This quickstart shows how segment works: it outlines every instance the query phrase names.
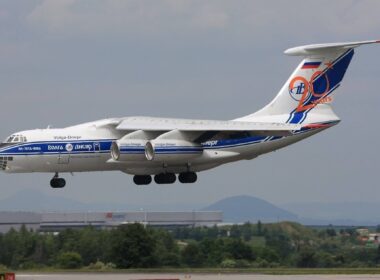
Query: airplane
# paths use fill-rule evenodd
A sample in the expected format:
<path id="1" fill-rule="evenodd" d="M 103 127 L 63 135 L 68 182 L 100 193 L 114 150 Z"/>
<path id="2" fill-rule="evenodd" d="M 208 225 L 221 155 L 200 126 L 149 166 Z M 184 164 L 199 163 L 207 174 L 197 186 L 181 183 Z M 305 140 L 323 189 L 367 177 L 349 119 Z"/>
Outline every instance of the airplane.
<path id="1" fill-rule="evenodd" d="M 285 54 L 293 56 L 301 56 L 303 59 L 280 90 L 276 97 L 267 105 L 255 113 L 232 120 L 208 120 L 143 117 L 137 116 L 105 119 L 76 125 L 60 129 L 52 128 L 22 131 L 13 134 L 0 144 L 0 170 L 9 173 L 47 172 L 55 174 L 49 183 L 52 188 L 63 188 L 66 184 L 65 178 L 58 177 L 60 173 L 67 173 L 97 171 L 112 171 L 117 170 L 134 176 L 133 180 L 136 185 L 149 185 L 153 177 L 156 184 L 173 184 L 177 179 L 182 183 L 196 183 L 197 173 L 214 168 L 223 164 L 244 160 L 249 160 L 295 143 L 338 124 L 340 120 L 332 108 L 332 95 L 340 85 L 352 58 L 356 47 L 367 44 L 380 43 L 380 40 L 366 41 L 307 45 L 286 49 Z"/>

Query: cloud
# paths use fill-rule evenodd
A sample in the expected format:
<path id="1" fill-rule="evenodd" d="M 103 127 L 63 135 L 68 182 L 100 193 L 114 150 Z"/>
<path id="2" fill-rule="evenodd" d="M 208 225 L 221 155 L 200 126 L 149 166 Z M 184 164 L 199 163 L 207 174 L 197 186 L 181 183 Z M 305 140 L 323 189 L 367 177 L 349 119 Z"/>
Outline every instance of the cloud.
<path id="1" fill-rule="evenodd" d="M 117 37 L 122 38 L 143 38 L 154 41 L 167 35 L 189 41 L 207 34 L 218 34 L 222 37 L 233 36 L 234 40 L 243 44 L 247 42 L 260 45 L 263 40 L 269 41 L 277 37 L 283 41 L 289 41 L 299 43 L 312 42 L 316 35 L 324 37 L 328 40 L 355 40 L 372 38 L 377 33 L 380 22 L 377 12 L 380 8 L 380 2 L 372 0 L 360 1 L 337 0 L 332 2 L 327 0 L 317 1 L 304 1 L 296 0 L 291 2 L 255 1 L 229 1 L 225 0 L 215 1 L 206 1 L 164 0 L 158 1 L 136 0 L 67 0 L 53 1 L 43 0 L 26 17 L 26 23 L 36 30 L 47 36 L 53 35 L 73 37 L 84 36 L 90 36 L 101 38 Z M 289 29 L 285 33 L 283 27 Z"/>
<path id="2" fill-rule="evenodd" d="M 75 14 L 70 11 L 70 8 L 75 4 L 76 0 L 63 0 L 59 1 L 44 1 L 34 9 L 28 17 L 30 21 L 41 25 L 51 30 L 56 30 L 64 28 L 67 24 L 67 23 L 71 22 L 75 24 L 75 17 L 74 19 Z"/>
<path id="3" fill-rule="evenodd" d="M 195 6 L 193 2 L 178 0 L 150 1 L 139 1 L 135 0 L 123 1 L 118 0 L 94 1 L 63 0 L 61 1 L 43 1 L 28 15 L 27 20 L 32 25 L 46 30 L 53 33 L 112 33 L 128 33 L 147 32 L 168 31 L 191 28 L 202 29 L 206 29 L 223 28 L 229 19 L 226 13 L 218 8 L 218 5 L 211 5 L 206 3 L 200 2 Z"/>

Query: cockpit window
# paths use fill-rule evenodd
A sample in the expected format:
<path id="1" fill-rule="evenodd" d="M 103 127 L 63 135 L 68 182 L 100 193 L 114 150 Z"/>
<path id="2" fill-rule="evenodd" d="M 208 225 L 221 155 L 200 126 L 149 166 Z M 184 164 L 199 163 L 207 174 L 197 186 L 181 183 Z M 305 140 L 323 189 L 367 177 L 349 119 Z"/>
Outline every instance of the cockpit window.
<path id="1" fill-rule="evenodd" d="M 21 135 L 12 135 L 6 139 L 5 142 L 6 143 L 20 143 L 27 142 L 27 138 L 25 136 Z"/>

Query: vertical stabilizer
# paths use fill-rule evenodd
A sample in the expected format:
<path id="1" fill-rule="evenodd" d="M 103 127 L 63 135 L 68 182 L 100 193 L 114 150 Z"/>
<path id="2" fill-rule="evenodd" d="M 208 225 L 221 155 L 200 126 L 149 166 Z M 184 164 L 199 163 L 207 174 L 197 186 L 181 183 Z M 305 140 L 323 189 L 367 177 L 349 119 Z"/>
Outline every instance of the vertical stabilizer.
<path id="1" fill-rule="evenodd" d="M 304 58 L 283 86 L 275 98 L 266 106 L 257 112 L 248 116 L 237 119 L 243 121 L 271 121 L 297 124 L 306 122 L 331 121 L 339 120 L 332 110 L 331 105 L 333 98 L 333 94 L 340 85 L 348 67 L 354 54 L 354 48 L 364 44 L 379 43 L 380 41 L 365 41 L 361 42 L 341 43 L 310 45 L 297 47 L 286 50 L 285 54 L 297 56 L 304 56 Z"/>

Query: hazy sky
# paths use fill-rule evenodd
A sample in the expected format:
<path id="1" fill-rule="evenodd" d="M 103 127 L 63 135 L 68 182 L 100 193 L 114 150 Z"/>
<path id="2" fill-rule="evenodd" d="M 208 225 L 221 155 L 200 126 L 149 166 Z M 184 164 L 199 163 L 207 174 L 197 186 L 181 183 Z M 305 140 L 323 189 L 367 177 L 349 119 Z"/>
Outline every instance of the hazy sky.
<path id="1" fill-rule="evenodd" d="M 124 1 L 86 0 L 34 1 L 0 0 L 0 117 L 1 121 L 0 138 L 4 138 L 13 132 L 31 128 L 58 127 L 114 116 L 142 115 L 218 119 L 231 119 L 254 112 L 270 101 L 299 62 L 299 58 L 283 56 L 284 49 L 302 44 L 373 39 L 380 39 L 380 1 L 231 1 Z M 49 187 L 50 174 L 0 175 L 0 200 L 25 189 L 42 191 L 47 194 L 63 196 L 85 202 L 123 202 L 138 204 L 206 204 L 228 196 L 244 194 L 253 195 L 279 204 L 302 201 L 363 201 L 380 202 L 380 191 L 378 179 L 380 165 L 378 144 L 379 130 L 379 111 L 380 45 L 359 47 L 335 100 L 335 109 L 342 122 L 337 126 L 302 142 L 251 161 L 242 161 L 199 174 L 199 180 L 196 184 L 138 187 L 133 184 L 131 176 L 118 172 L 66 175 L 67 187 L 61 190 L 54 190 Z"/>

